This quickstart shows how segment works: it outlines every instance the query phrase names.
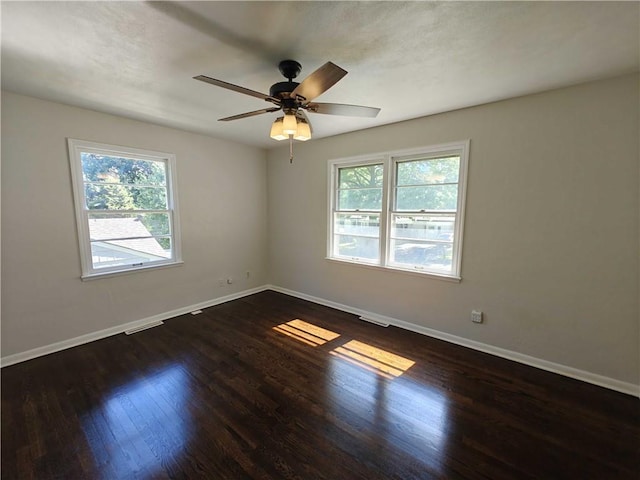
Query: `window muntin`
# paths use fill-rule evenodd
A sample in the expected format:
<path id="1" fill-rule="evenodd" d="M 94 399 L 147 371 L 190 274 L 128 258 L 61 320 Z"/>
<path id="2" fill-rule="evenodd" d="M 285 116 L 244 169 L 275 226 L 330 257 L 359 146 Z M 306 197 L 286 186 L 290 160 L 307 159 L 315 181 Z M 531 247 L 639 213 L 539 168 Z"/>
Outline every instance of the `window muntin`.
<path id="1" fill-rule="evenodd" d="M 384 161 L 336 160 L 329 163 L 332 173 L 332 192 L 329 258 L 441 276 L 459 278 L 463 214 L 469 141 L 431 147 L 411 152 L 395 152 L 384 155 Z M 356 207 L 365 205 L 354 202 L 344 192 L 354 191 L 358 195 L 364 195 L 365 189 L 375 189 L 377 214 L 373 220 L 370 212 Z M 355 174 L 370 170 L 375 164 L 378 174 L 375 185 L 345 180 L 361 178 Z M 371 241 L 366 246 L 362 239 L 358 245 L 358 254 L 354 254 L 353 238 L 343 236 L 350 233 L 370 236 Z M 369 199 L 373 198 L 373 193 L 368 191 Z M 348 206 L 351 213 L 346 212 Z"/>
<path id="2" fill-rule="evenodd" d="M 69 146 L 76 205 L 83 274 L 83 278 L 171 264 L 180 263 L 180 249 L 175 192 L 175 159 L 173 155 L 69 139 Z"/>

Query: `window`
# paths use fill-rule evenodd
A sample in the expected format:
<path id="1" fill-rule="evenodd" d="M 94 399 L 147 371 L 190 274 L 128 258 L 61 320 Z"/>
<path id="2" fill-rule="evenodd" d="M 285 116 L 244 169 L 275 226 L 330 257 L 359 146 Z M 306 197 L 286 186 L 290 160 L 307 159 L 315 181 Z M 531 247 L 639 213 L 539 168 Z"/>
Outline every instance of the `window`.
<path id="1" fill-rule="evenodd" d="M 465 141 L 402 152 L 396 152 L 364 158 L 334 160 L 329 162 L 330 174 L 330 208 L 328 254 L 330 259 L 459 279 L 462 247 L 462 233 L 469 141 Z"/>
<path id="2" fill-rule="evenodd" d="M 180 246 L 175 188 L 175 155 L 70 139 L 68 140 L 82 267 L 82 278 L 87 278 L 181 263 Z"/>

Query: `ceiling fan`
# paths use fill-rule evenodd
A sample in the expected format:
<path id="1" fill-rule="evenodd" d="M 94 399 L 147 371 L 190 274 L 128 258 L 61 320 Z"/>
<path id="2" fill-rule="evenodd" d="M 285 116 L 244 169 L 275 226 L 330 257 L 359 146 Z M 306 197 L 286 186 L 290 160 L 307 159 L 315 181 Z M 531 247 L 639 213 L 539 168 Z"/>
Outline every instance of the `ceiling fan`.
<path id="1" fill-rule="evenodd" d="M 293 139 L 305 141 L 311 138 L 311 127 L 305 112 L 334 115 L 365 117 L 375 118 L 381 109 L 367 106 L 312 102 L 314 99 L 329 89 L 347 74 L 347 71 L 329 61 L 313 72 L 300 83 L 292 81 L 299 75 L 302 66 L 295 60 L 283 60 L 278 65 L 280 72 L 288 81 L 275 83 L 270 88 L 268 95 L 243 87 L 203 75 L 194 76 L 193 79 L 262 99 L 275 105 L 272 107 L 231 116 L 219 119 L 219 121 L 231 121 L 280 110 L 284 111 L 284 116 L 277 118 L 272 125 L 270 137 L 278 140 Z"/>

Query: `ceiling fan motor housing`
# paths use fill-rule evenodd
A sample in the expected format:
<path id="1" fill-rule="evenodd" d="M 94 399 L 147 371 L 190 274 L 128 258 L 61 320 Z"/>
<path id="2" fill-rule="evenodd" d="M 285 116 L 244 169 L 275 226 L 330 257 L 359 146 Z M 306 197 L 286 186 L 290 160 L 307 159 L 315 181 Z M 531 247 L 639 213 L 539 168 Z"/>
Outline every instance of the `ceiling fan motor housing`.
<path id="1" fill-rule="evenodd" d="M 281 99 L 288 98 L 290 93 L 300 84 L 296 82 L 288 81 L 290 82 L 280 82 L 276 83 L 271 86 L 269 91 L 270 96 L 276 98 Z"/>
<path id="2" fill-rule="evenodd" d="M 278 82 L 270 87 L 270 96 L 276 98 L 281 99 L 288 98 L 290 93 L 300 84 L 291 80 L 298 76 L 301 70 L 301 64 L 294 60 L 282 60 L 278 66 L 279 70 L 284 77 L 288 79 L 288 82 Z"/>

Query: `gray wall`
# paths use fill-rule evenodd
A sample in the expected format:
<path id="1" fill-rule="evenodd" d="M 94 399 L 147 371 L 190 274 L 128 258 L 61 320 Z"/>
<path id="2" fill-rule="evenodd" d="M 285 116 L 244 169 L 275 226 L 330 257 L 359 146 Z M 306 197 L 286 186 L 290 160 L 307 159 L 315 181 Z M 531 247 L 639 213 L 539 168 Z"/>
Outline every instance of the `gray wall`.
<path id="1" fill-rule="evenodd" d="M 264 150 L 176 130 L 9 93 L 2 93 L 2 353 L 3 357 L 202 302 L 265 284 L 267 280 L 266 159 Z M 80 278 L 80 265 L 66 137 L 167 152 L 176 154 L 184 265 L 83 282 Z M 237 280 L 232 286 L 218 287 L 218 279 L 230 276 Z M 250 279 L 246 278 L 245 271 L 251 271 Z"/>
<path id="2" fill-rule="evenodd" d="M 286 146 L 269 151 L 268 160 L 270 276 L 275 285 L 519 353 L 637 385 L 639 373 L 639 314 L 638 310 L 639 220 L 638 76 L 632 75 L 461 110 L 295 145 L 295 162 L 290 166 Z M 327 216 L 327 159 L 331 159 L 454 141 L 471 139 L 461 284 L 326 261 Z M 476 325 L 468 320 L 473 308 L 485 311 L 486 324 Z"/>

